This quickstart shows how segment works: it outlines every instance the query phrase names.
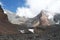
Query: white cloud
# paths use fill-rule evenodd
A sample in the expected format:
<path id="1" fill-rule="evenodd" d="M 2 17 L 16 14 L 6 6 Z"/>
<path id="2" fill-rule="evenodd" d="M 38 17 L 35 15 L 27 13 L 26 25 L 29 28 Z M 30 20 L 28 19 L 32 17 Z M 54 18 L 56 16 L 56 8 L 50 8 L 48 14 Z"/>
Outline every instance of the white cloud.
<path id="1" fill-rule="evenodd" d="M 52 3 L 50 7 L 50 4 L 48 7 L 48 11 L 60 13 L 60 0 L 55 0 L 57 1 L 54 0 L 53 5 Z"/>
<path id="2" fill-rule="evenodd" d="M 22 8 L 18 7 L 17 9 L 17 13 L 19 16 L 23 16 L 30 17 L 30 18 L 36 16 L 39 12 L 40 14 L 40 12 L 42 9 L 53 12 L 59 12 L 60 14 L 60 0 L 26 0 L 26 5 L 29 5 L 31 7 L 29 8 Z"/>
<path id="3" fill-rule="evenodd" d="M 48 6 L 51 1 L 52 0 L 27 0 L 27 4 L 29 4 L 31 9 L 34 13 L 39 13 L 41 10 L 46 8 L 47 6 L 47 4 Z"/>
<path id="4" fill-rule="evenodd" d="M 17 12 L 16 16 L 17 15 L 24 17 L 25 15 L 26 19 L 28 17 L 30 17 L 28 18 L 33 17 L 31 10 L 28 8 L 23 8 L 25 7 L 22 8 L 18 7 L 17 10 L 16 14 Z"/>

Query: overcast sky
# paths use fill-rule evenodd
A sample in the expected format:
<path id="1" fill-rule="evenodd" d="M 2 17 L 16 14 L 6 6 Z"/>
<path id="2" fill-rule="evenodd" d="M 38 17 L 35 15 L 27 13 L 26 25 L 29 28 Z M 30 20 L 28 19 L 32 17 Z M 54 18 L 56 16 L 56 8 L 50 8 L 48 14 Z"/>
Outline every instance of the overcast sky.
<path id="1" fill-rule="evenodd" d="M 16 13 L 17 15 L 21 16 L 30 17 L 31 18 L 35 16 L 40 13 L 41 10 L 47 10 L 47 11 L 60 13 L 60 0 L 0 0 L 0 4 L 4 7 L 3 8 L 11 11 Z"/>

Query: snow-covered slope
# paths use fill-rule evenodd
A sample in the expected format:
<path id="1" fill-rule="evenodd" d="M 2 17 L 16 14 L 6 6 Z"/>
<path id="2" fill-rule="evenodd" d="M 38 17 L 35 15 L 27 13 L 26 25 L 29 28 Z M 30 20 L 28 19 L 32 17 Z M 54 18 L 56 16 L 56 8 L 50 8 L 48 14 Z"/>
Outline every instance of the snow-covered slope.
<path id="1" fill-rule="evenodd" d="M 12 12 L 8 10 L 4 10 L 5 14 L 9 15 L 8 16 L 9 21 L 14 24 L 19 24 L 19 25 L 23 23 L 27 20 L 27 18 L 21 17 Z"/>

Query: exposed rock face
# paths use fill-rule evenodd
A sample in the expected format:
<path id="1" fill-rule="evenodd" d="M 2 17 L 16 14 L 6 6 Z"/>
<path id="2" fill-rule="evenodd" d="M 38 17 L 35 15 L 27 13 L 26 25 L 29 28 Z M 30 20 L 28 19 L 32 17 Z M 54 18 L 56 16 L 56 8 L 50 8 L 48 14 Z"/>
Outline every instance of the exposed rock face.
<path id="1" fill-rule="evenodd" d="M 50 22 L 48 18 L 48 14 L 47 16 L 44 10 L 43 10 L 39 13 L 41 14 L 39 14 L 34 18 L 32 18 L 36 20 L 33 21 L 33 25 L 34 27 L 41 26 L 49 26 L 50 24 Z"/>
<path id="2" fill-rule="evenodd" d="M 49 26 L 50 25 L 48 17 L 48 15 L 45 15 L 47 14 L 43 12 L 45 11 L 41 11 L 42 16 L 41 16 L 40 20 L 41 20 L 40 24 L 43 26 Z"/>
<path id="3" fill-rule="evenodd" d="M 55 14 L 54 17 L 54 21 L 57 23 L 55 24 L 60 24 L 60 14 Z"/>
<path id="4" fill-rule="evenodd" d="M 48 18 L 48 15 L 46 15 L 45 11 L 42 10 L 40 14 L 39 14 L 35 17 L 37 20 L 38 21 L 34 24 L 36 28 L 34 29 L 35 33 L 40 33 L 38 32 L 41 30 L 37 29 L 38 26 L 39 29 L 39 27 L 43 29 L 46 27 L 50 26 L 50 22 Z"/>
<path id="5" fill-rule="evenodd" d="M 6 13 L 5 15 L 3 10 L 0 5 L 0 34 L 18 34 L 17 27 L 18 25 L 11 24 L 8 20 Z"/>

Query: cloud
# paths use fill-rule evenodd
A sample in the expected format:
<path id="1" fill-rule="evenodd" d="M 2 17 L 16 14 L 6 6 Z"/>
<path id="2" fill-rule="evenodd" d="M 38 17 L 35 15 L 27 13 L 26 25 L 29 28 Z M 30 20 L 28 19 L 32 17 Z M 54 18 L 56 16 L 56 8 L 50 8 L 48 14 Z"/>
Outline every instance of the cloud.
<path id="1" fill-rule="evenodd" d="M 50 5 L 48 10 L 52 12 L 60 13 L 60 0 L 55 1 L 52 5 L 51 3 L 52 6 L 51 7 Z"/>
<path id="2" fill-rule="evenodd" d="M 40 11 L 44 9 L 45 10 L 52 12 L 57 12 L 58 13 L 59 12 L 60 14 L 60 0 L 26 0 L 26 5 L 29 5 L 30 8 L 22 8 L 18 7 L 16 12 L 17 12 L 18 15 L 23 16 L 29 17 L 33 17 L 40 13 Z M 51 13 L 51 15 L 52 15 L 52 14 Z"/>
<path id="3" fill-rule="evenodd" d="M 48 6 L 51 1 L 52 0 L 27 0 L 27 4 L 29 4 L 31 9 L 33 12 L 38 14 L 41 10 L 46 8 L 47 6 L 47 4 Z"/>
<path id="4" fill-rule="evenodd" d="M 20 15 L 19 16 L 28 18 L 29 16 L 29 18 L 33 17 L 32 13 L 29 8 L 23 8 L 25 7 L 22 8 L 18 7 L 16 13 L 16 15 Z"/>

